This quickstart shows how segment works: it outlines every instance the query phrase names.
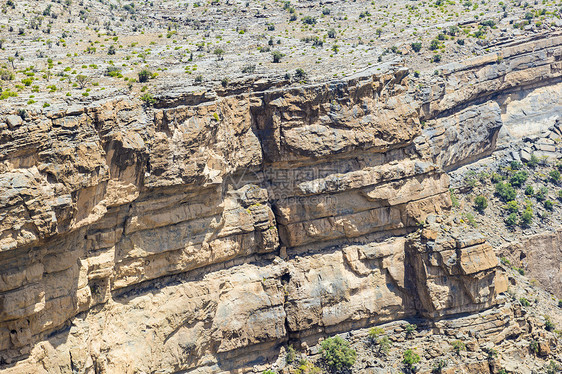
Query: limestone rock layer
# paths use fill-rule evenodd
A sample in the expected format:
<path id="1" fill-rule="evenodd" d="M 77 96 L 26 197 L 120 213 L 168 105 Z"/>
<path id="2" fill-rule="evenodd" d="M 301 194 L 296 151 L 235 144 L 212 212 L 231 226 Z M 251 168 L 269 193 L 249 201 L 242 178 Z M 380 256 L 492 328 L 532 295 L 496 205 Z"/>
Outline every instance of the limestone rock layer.
<path id="1" fill-rule="evenodd" d="M 548 35 L 541 39 L 506 45 L 503 52 L 441 67 L 432 82 L 416 81 L 404 67 L 380 73 L 365 72 L 344 80 L 300 87 L 222 96 L 213 101 L 148 108 L 124 96 L 86 106 L 75 105 L 20 117 L 14 113 L 4 113 L 0 125 L 0 369 L 7 373 L 36 372 L 175 372 L 193 370 L 198 373 L 242 370 L 276 355 L 288 340 L 313 341 L 324 335 L 417 315 L 432 319 L 486 309 L 496 304 L 496 295 L 507 288 L 492 247 L 475 233 L 446 233 L 434 222 L 423 232 L 416 232 L 419 223 L 448 211 L 451 205 L 447 170 L 476 160 L 492 152 L 504 120 L 505 95 L 559 83 L 562 76 L 562 36 Z"/>

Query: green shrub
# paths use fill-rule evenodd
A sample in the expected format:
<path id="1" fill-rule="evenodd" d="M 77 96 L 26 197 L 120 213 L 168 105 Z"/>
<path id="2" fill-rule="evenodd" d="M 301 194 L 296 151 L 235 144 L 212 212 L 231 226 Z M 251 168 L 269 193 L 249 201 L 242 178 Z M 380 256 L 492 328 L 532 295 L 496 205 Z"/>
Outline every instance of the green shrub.
<path id="1" fill-rule="evenodd" d="M 499 199 L 501 199 L 506 202 L 511 201 L 515 199 L 517 194 L 514 188 L 507 182 L 500 182 L 495 185 L 496 194 L 501 198 Z"/>
<path id="2" fill-rule="evenodd" d="M 306 78 L 308 74 L 301 68 L 297 68 L 295 72 L 295 77 L 300 80 L 306 79 Z"/>
<path id="3" fill-rule="evenodd" d="M 520 187 L 527 180 L 528 176 L 527 172 L 522 170 L 515 173 L 514 173 L 510 179 L 510 182 L 512 186 Z"/>
<path id="4" fill-rule="evenodd" d="M 422 47 L 422 43 L 420 42 L 413 42 L 415 43 L 411 43 L 411 45 L 412 49 L 416 52 L 419 52 L 420 51 Z"/>
<path id="5" fill-rule="evenodd" d="M 138 77 L 139 82 L 143 83 L 148 81 L 152 76 L 152 73 L 147 69 L 142 69 L 138 74 L 139 79 Z"/>
<path id="6" fill-rule="evenodd" d="M 411 370 L 415 370 L 415 365 L 421 361 L 420 357 L 417 353 L 413 352 L 410 348 L 403 353 L 403 359 L 402 363 L 409 369 Z"/>
<path id="7" fill-rule="evenodd" d="M 543 204 L 545 209 L 552 211 L 553 209 L 553 205 L 554 205 L 552 201 L 548 200 L 545 200 Z"/>
<path id="8" fill-rule="evenodd" d="M 559 171 L 557 170 L 553 170 L 549 172 L 549 176 L 551 181 L 556 184 L 559 183 L 560 179 L 561 179 L 561 175 Z"/>
<path id="9" fill-rule="evenodd" d="M 517 213 L 510 213 L 506 219 L 505 218 L 505 223 L 509 226 L 513 226 L 517 225 L 518 220 L 518 216 Z"/>
<path id="10" fill-rule="evenodd" d="M 447 361 L 443 359 L 439 359 L 439 360 L 435 362 L 432 369 L 432 373 L 437 374 L 443 373 L 442 372 L 442 371 L 447 365 Z"/>
<path id="11" fill-rule="evenodd" d="M 531 159 L 527 162 L 527 166 L 534 168 L 538 165 L 539 161 L 538 157 L 533 153 L 530 158 Z"/>
<path id="12" fill-rule="evenodd" d="M 518 204 L 516 200 L 511 200 L 513 201 L 508 201 L 506 205 L 503 208 L 510 212 L 511 213 L 517 213 L 519 210 Z"/>
<path id="13" fill-rule="evenodd" d="M 148 105 L 152 105 L 156 103 L 156 99 L 149 93 L 145 93 L 139 98 L 143 101 Z"/>
<path id="14" fill-rule="evenodd" d="M 534 340 L 532 340 L 529 347 L 532 353 L 533 353 L 537 354 L 539 350 L 539 346 L 538 341 Z"/>
<path id="15" fill-rule="evenodd" d="M 455 208 L 460 206 L 459 200 L 458 199 L 455 193 L 454 194 L 454 189 L 450 189 L 450 195 L 452 206 L 455 207 Z"/>
<path id="16" fill-rule="evenodd" d="M 546 316 L 545 327 L 546 330 L 549 331 L 554 331 L 556 327 L 555 327 L 554 323 L 550 320 L 550 317 Z"/>
<path id="17" fill-rule="evenodd" d="M 14 73 L 6 69 L 0 69 L 0 79 L 3 80 L 7 81 L 9 80 L 13 80 L 15 76 L 14 77 Z"/>
<path id="18" fill-rule="evenodd" d="M 290 345 L 287 347 L 286 360 L 287 364 L 290 364 L 294 362 L 296 358 L 296 351 L 292 345 Z"/>
<path id="19" fill-rule="evenodd" d="M 520 170 L 522 166 L 522 163 L 514 160 L 510 162 L 510 166 L 512 170 Z"/>
<path id="20" fill-rule="evenodd" d="M 272 370 L 269 369 L 264 371 L 263 370 L 262 374 L 277 374 Z"/>
<path id="21" fill-rule="evenodd" d="M 458 354 L 462 351 L 464 351 L 466 350 L 466 346 L 465 345 L 462 341 L 458 340 L 454 340 L 456 341 L 451 342 L 451 344 L 456 353 Z"/>
<path id="22" fill-rule="evenodd" d="M 376 343 L 378 340 L 380 335 L 384 334 L 384 329 L 383 329 L 379 327 L 374 327 L 369 330 L 368 335 L 369 338 L 372 343 Z"/>
<path id="23" fill-rule="evenodd" d="M 407 324 L 405 327 L 406 334 L 409 335 L 413 333 L 417 329 L 417 325 L 415 324 Z"/>
<path id="24" fill-rule="evenodd" d="M 467 214 L 463 214 L 462 217 L 463 221 L 473 227 L 476 227 L 477 225 L 476 221 L 474 217 L 471 213 L 465 213 Z"/>
<path id="25" fill-rule="evenodd" d="M 543 186 L 539 189 L 540 190 L 536 192 L 535 197 L 538 201 L 542 201 L 545 200 L 548 193 L 548 188 L 544 186 Z"/>
<path id="26" fill-rule="evenodd" d="M 369 330 L 368 335 L 371 344 L 379 347 L 379 352 L 387 354 L 390 349 L 391 343 L 387 336 L 382 336 L 384 333 L 384 329 L 378 327 L 374 327 Z"/>
<path id="27" fill-rule="evenodd" d="M 304 24 L 315 25 L 317 23 L 317 19 L 314 17 L 308 16 L 306 16 L 302 18 L 302 20 Z"/>
<path id="28" fill-rule="evenodd" d="M 272 51 L 273 63 L 280 63 L 282 57 L 284 57 L 284 54 L 279 51 L 274 51 L 273 53 Z"/>
<path id="29" fill-rule="evenodd" d="M 497 183 L 502 181 L 503 179 L 503 177 L 497 173 L 493 172 L 495 173 L 492 173 L 491 178 L 492 183 L 496 184 Z"/>
<path id="30" fill-rule="evenodd" d="M 533 196 L 535 193 L 534 188 L 530 185 L 526 187 L 525 191 L 525 195 L 529 196 Z"/>
<path id="31" fill-rule="evenodd" d="M 531 208 L 529 207 L 527 207 L 521 216 L 521 224 L 524 226 L 529 226 L 531 223 L 533 219 L 533 213 Z"/>
<path id="32" fill-rule="evenodd" d="M 507 266 L 510 266 L 510 261 L 505 257 L 501 257 L 500 259 L 501 263 Z"/>
<path id="33" fill-rule="evenodd" d="M 522 297 L 519 300 L 521 305 L 526 307 L 531 305 L 530 304 L 530 303 L 526 298 Z"/>
<path id="34" fill-rule="evenodd" d="M 91 79 L 87 76 L 80 74 L 75 77 L 76 82 L 82 90 L 85 87 L 90 80 Z"/>
<path id="35" fill-rule="evenodd" d="M 323 359 L 327 366 L 335 371 L 339 371 L 345 368 L 350 368 L 355 363 L 356 357 L 356 351 L 350 347 L 350 343 L 338 336 L 328 338 L 322 342 L 320 351 Z"/>
<path id="36" fill-rule="evenodd" d="M 301 359 L 299 363 L 298 368 L 291 373 L 295 374 L 322 374 L 322 370 L 309 361 L 305 359 Z"/>
<path id="37" fill-rule="evenodd" d="M 386 354 L 388 353 L 390 349 L 392 344 L 390 340 L 387 336 L 384 336 L 380 338 L 378 342 L 379 350 L 382 353 Z"/>
<path id="38" fill-rule="evenodd" d="M 481 213 L 483 213 L 486 208 L 487 208 L 488 204 L 486 197 L 482 195 L 480 195 L 476 197 L 474 201 L 475 203 L 475 209 Z"/>

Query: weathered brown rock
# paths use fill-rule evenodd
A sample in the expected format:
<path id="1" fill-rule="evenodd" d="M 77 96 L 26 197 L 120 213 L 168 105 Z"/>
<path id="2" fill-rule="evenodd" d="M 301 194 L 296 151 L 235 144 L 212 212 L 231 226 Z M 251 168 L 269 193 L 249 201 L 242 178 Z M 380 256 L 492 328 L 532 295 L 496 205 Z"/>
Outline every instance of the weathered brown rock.
<path id="1" fill-rule="evenodd" d="M 444 68 L 444 81 L 425 98 L 411 83 L 406 69 L 378 75 L 360 74 L 346 81 L 222 97 L 195 105 L 149 108 L 123 97 L 48 115 L 36 113 L 24 120 L 9 112 L 1 121 L 8 123 L 0 129 L 0 368 L 8 372 L 137 372 L 197 370 L 201 373 L 247 369 L 250 362 L 274 358 L 289 338 L 312 344 L 324 335 L 422 314 L 429 319 L 479 311 L 497 304 L 497 294 L 508 289 L 491 247 L 481 237 L 448 233 L 434 222 L 420 234 L 412 233 L 431 215 L 446 213 L 450 209 L 449 180 L 444 170 L 481 157 L 493 149 L 501 123 L 501 108 L 490 96 L 515 87 L 552 82 L 560 77 L 560 36 L 505 49 L 503 63 L 495 65 L 493 55 Z M 496 315 L 475 328 L 482 335 L 501 329 L 506 322 Z M 429 126 L 422 130 L 421 117 Z"/>

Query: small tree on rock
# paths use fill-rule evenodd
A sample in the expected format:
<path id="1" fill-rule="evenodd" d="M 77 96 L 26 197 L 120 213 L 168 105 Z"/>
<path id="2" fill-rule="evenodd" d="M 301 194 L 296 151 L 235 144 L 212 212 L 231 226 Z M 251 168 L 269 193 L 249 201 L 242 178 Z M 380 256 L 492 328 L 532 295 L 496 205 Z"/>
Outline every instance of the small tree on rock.
<path id="1" fill-rule="evenodd" d="M 350 347 L 349 342 L 338 336 L 328 338 L 321 343 L 321 350 L 322 357 L 327 366 L 334 371 L 338 372 L 344 369 L 352 367 L 356 359 L 356 351 Z"/>

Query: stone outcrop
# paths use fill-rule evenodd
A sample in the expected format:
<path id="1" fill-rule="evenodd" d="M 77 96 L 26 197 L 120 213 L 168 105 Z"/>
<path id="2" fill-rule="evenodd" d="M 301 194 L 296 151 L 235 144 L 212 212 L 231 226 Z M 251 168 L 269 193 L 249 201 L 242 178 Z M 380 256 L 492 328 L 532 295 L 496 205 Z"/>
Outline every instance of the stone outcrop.
<path id="1" fill-rule="evenodd" d="M 560 36 L 505 48 L 502 61 L 491 55 L 441 69 L 443 75 L 423 93 L 405 68 L 376 74 L 369 71 L 339 82 L 233 95 L 196 103 L 148 108 L 124 97 L 86 107 L 74 106 L 20 116 L 7 112 L 0 126 L 0 367 L 7 372 L 116 372 L 181 371 L 216 372 L 250 368 L 252 363 L 274 357 L 289 339 L 312 343 L 325 335 L 420 314 L 431 319 L 490 308 L 505 288 L 492 248 L 480 237 L 447 234 L 434 227 L 413 235 L 422 221 L 448 211 L 451 205 L 447 170 L 492 152 L 502 122 L 500 104 L 493 99 L 495 94 L 521 86 L 531 87 L 561 78 Z"/>
<path id="2" fill-rule="evenodd" d="M 562 295 L 562 275 L 560 262 L 562 247 L 562 229 L 557 230 L 534 235 L 524 238 L 522 240 L 502 246 L 498 251 L 499 255 L 506 258 L 515 266 L 524 269 L 528 277 L 539 282 L 543 288 L 551 292 L 560 298 Z"/>

